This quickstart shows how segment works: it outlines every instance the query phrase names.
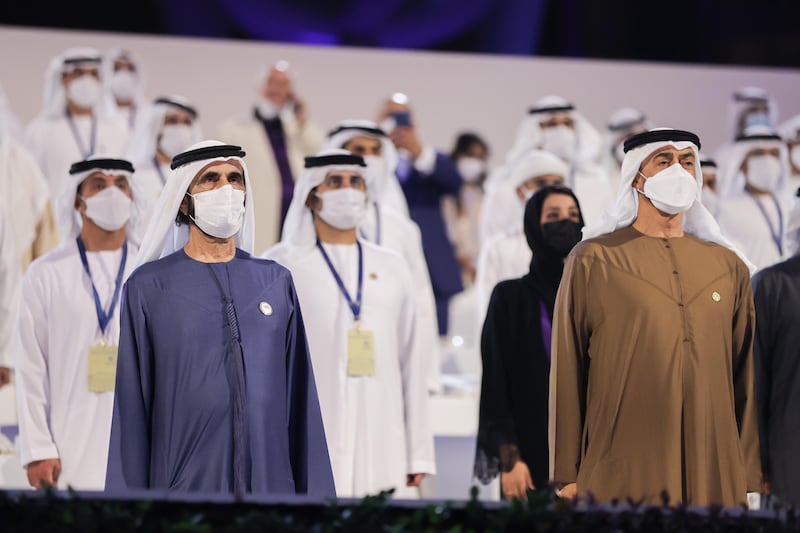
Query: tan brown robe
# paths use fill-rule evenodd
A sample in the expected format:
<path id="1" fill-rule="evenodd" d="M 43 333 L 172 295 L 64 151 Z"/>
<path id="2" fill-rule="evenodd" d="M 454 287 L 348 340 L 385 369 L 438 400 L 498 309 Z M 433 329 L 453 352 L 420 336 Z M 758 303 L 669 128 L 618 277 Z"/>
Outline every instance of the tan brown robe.
<path id="1" fill-rule="evenodd" d="M 631 227 L 579 244 L 567 259 L 554 313 L 549 429 L 552 479 L 562 483 L 576 482 L 579 495 L 590 491 L 600 502 L 630 497 L 659 504 L 661 491 L 666 490 L 672 500 L 697 505 L 720 504 L 733 507 L 746 501 L 746 492 L 759 490 L 760 474 L 752 351 L 755 321 L 749 270 L 730 249 L 689 236 L 667 239 L 648 237 Z"/>

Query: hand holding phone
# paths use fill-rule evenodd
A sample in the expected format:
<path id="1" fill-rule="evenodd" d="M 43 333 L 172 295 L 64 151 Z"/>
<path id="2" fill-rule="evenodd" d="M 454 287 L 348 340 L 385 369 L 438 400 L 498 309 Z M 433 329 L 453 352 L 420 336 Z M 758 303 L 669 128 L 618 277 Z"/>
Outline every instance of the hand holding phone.
<path id="1" fill-rule="evenodd" d="M 392 118 L 394 119 L 396 127 L 411 127 L 410 113 L 407 111 L 396 111 L 392 113 Z"/>

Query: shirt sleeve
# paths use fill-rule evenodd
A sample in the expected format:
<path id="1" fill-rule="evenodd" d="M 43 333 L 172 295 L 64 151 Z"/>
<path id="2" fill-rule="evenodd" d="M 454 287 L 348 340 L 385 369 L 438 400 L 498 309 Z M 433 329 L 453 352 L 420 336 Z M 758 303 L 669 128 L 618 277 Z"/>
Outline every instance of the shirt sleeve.
<path id="1" fill-rule="evenodd" d="M 46 299 L 37 275 L 39 269 L 32 267 L 22 281 L 17 326 L 17 352 L 16 379 L 20 435 L 19 442 L 21 461 L 23 465 L 42 459 L 59 458 L 59 454 L 49 426 L 51 401 L 50 380 L 48 368 L 48 330 L 49 316 L 46 309 Z"/>
<path id="2" fill-rule="evenodd" d="M 418 323 L 423 342 L 427 347 L 428 356 L 426 358 L 428 391 L 439 392 L 441 388 L 440 353 L 438 344 L 439 340 L 435 300 L 428 268 L 425 259 L 420 233 L 418 227 L 412 224 L 413 232 L 409 232 L 409 238 L 405 244 L 405 251 L 404 256 L 408 262 L 415 289 L 415 296 L 418 309 Z"/>
<path id="3" fill-rule="evenodd" d="M 145 489 L 150 485 L 150 463 L 151 419 L 154 378 L 153 373 L 153 348 L 147 326 L 146 304 L 139 289 L 129 281 L 125 285 L 121 301 L 120 336 L 112 423 L 106 481 L 106 490 Z"/>
<path id="4" fill-rule="evenodd" d="M 576 482 L 582 456 L 582 444 L 586 407 L 586 387 L 588 372 L 588 350 L 590 334 L 587 317 L 587 295 L 591 258 L 573 253 L 567 258 L 554 309 L 549 400 L 549 417 L 548 422 L 550 461 L 550 477 L 552 481 L 565 484 Z"/>
<path id="5" fill-rule="evenodd" d="M 737 267 L 738 290 L 733 319 L 733 333 L 732 337 L 733 377 L 735 411 L 744 457 L 747 476 L 747 492 L 757 492 L 761 490 L 761 471 L 757 419 L 753 348 L 755 331 L 755 309 L 752 288 L 749 273 L 745 265 L 740 262 Z"/>
<path id="6" fill-rule="evenodd" d="M 407 457 L 407 473 L 412 474 L 420 473 L 435 474 L 434 442 L 429 417 L 429 398 L 426 384 L 425 359 L 426 350 L 423 337 L 420 333 L 417 318 L 419 314 L 408 267 L 404 263 L 405 271 L 403 286 L 404 297 L 398 329 L 400 366 L 403 389 L 403 397 L 405 416 L 405 426 Z"/>
<path id="7" fill-rule="evenodd" d="M 462 178 L 453 162 L 447 155 L 437 152 L 430 146 L 426 145 L 423 149 L 419 157 L 414 161 L 414 169 L 427 181 L 434 182 L 442 194 L 457 195 L 460 191 L 462 184 Z"/>
<path id="8" fill-rule="evenodd" d="M 17 291 L 19 287 L 20 263 L 11 228 L 7 220 L 0 220 L 0 363 L 0 367 L 13 367 L 14 319 L 16 315 L 17 297 Z"/>

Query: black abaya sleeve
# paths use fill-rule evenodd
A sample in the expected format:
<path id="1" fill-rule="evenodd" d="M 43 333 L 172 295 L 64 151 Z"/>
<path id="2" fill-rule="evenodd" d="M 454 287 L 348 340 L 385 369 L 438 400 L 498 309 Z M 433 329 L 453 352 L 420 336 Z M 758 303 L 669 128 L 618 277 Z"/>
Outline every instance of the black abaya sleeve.
<path id="1" fill-rule="evenodd" d="M 504 292 L 498 284 L 492 293 L 481 337 L 481 356 L 483 365 L 477 445 L 474 467 L 474 476 L 486 485 L 502 471 L 509 471 L 520 457 L 519 453 L 508 391 L 507 366 L 507 356 L 514 352 L 513 340 L 518 336 L 512 335 L 509 308 Z"/>

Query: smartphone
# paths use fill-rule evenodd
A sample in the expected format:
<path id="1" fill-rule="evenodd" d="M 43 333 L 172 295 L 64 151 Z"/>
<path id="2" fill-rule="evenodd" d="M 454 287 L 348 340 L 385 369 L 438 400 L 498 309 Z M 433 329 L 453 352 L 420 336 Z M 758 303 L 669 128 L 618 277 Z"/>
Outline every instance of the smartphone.
<path id="1" fill-rule="evenodd" d="M 397 127 L 407 127 L 411 126 L 410 113 L 407 111 L 398 111 L 391 114 L 394 120 Z"/>

